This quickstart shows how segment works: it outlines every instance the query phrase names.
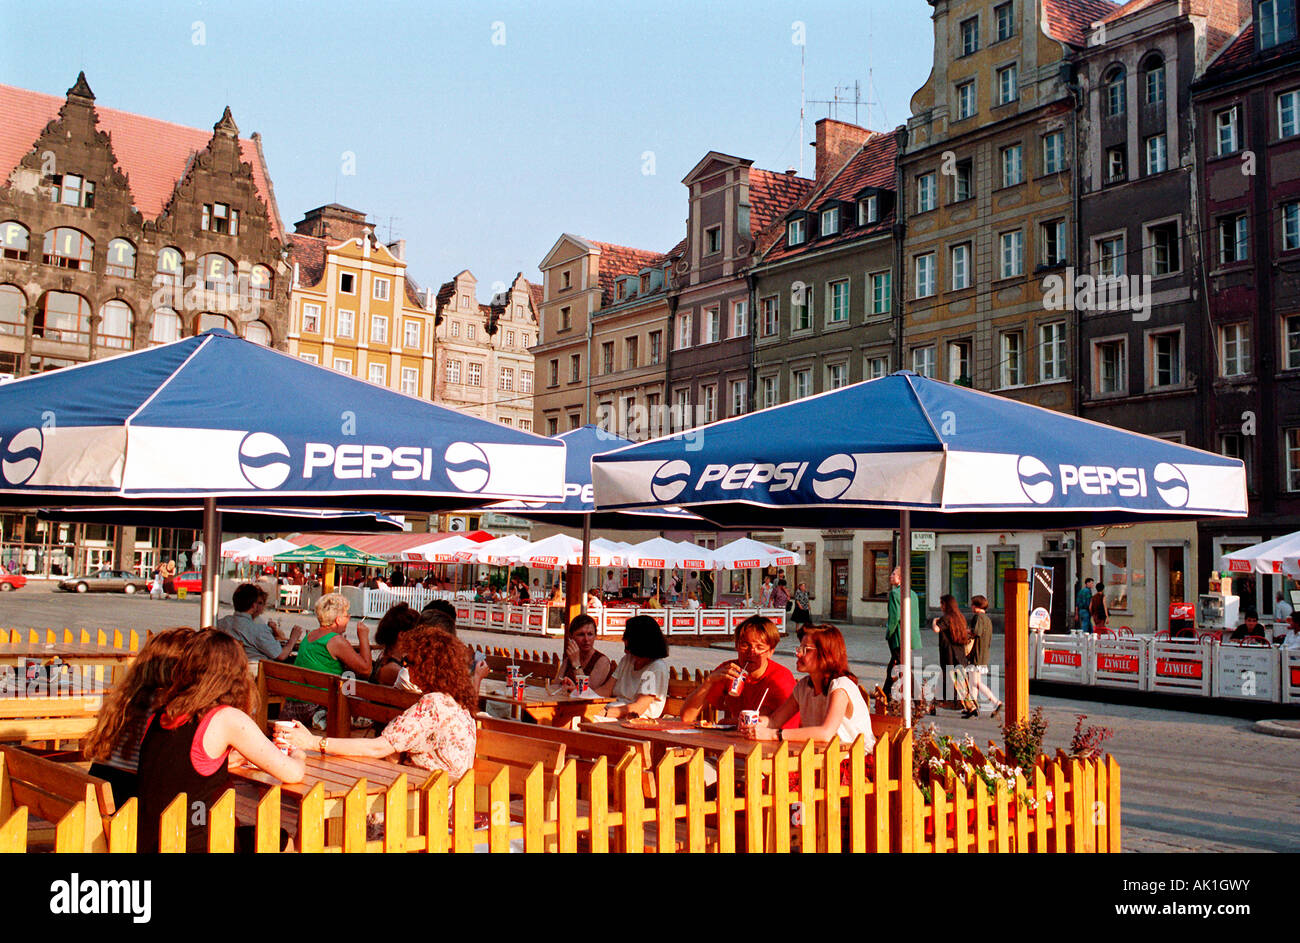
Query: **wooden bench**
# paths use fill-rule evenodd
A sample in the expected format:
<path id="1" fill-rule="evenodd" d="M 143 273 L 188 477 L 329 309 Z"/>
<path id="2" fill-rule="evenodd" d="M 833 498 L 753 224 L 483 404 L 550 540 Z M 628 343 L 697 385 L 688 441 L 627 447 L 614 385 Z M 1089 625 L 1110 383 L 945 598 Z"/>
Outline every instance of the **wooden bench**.
<path id="1" fill-rule="evenodd" d="M 639 741 L 559 727 L 532 724 L 486 716 L 479 716 L 480 731 L 495 731 L 564 745 L 566 758 L 574 759 L 578 765 L 578 783 L 585 783 L 592 767 L 603 757 L 607 764 L 611 798 L 614 794 L 615 783 L 613 772 L 618 763 L 630 752 L 639 753 L 645 771 L 644 788 L 646 795 L 654 797 L 655 781 L 651 772 L 652 759 L 649 741 Z"/>
<path id="2" fill-rule="evenodd" d="M 380 729 L 419 700 L 420 694 L 368 682 L 337 679 L 332 689 L 327 718 L 326 737 L 351 737 L 353 729 L 352 719 L 358 717 L 374 721 Z"/>
<path id="3" fill-rule="evenodd" d="M 107 852 L 109 821 L 116 811 L 110 786 L 106 781 L 91 776 L 75 765 L 53 762 L 16 746 L 0 746 L 0 825 L 5 824 L 18 809 L 25 809 L 28 817 L 33 816 L 55 825 L 54 847 L 56 851 L 83 852 Z M 42 829 L 32 830 L 29 823 L 28 834 L 41 835 Z M 79 814 L 71 815 L 79 804 L 83 804 Z"/>
<path id="4" fill-rule="evenodd" d="M 85 739 L 94 729 L 103 700 L 100 694 L 74 696 L 68 695 L 37 697 L 0 697 L 0 741 L 17 742 L 79 741 Z"/>
<path id="5" fill-rule="evenodd" d="M 268 706 L 272 699 L 292 698 L 310 703 L 329 710 L 336 686 L 341 682 L 340 676 L 306 669 L 268 659 L 259 661 L 257 680 L 258 703 L 256 719 L 264 732 L 268 729 Z"/>

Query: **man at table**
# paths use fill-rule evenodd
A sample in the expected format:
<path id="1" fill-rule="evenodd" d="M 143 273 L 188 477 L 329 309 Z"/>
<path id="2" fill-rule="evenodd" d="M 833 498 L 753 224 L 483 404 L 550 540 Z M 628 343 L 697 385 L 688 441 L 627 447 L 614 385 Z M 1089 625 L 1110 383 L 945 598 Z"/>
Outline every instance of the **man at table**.
<path id="1" fill-rule="evenodd" d="M 1254 638 L 1263 641 L 1267 641 L 1263 626 L 1259 624 L 1257 612 L 1252 611 L 1246 611 L 1243 623 L 1234 630 L 1230 637 L 1230 641 L 1242 641 L 1248 638 Z"/>
<path id="2" fill-rule="evenodd" d="M 692 724 L 706 705 L 725 711 L 731 720 L 737 720 L 741 710 L 756 709 L 767 715 L 786 702 L 795 688 L 795 680 L 790 670 L 771 659 L 780 638 L 778 629 L 772 621 L 757 615 L 747 619 L 738 626 L 735 635 L 737 658 L 724 663 L 714 670 L 688 698 L 682 709 L 682 720 Z M 748 670 L 740 695 L 733 696 L 729 693 L 732 682 L 740 673 L 743 666 Z M 784 726 L 793 728 L 800 726 L 797 710 Z"/>
<path id="3" fill-rule="evenodd" d="M 242 644 L 250 665 L 264 659 L 287 661 L 303 634 L 303 628 L 295 626 L 287 640 L 282 640 L 276 633 L 276 624 L 257 620 L 266 608 L 267 593 L 255 584 L 245 583 L 237 587 L 232 594 L 234 613 L 218 619 L 215 625 L 217 629 L 233 637 Z"/>

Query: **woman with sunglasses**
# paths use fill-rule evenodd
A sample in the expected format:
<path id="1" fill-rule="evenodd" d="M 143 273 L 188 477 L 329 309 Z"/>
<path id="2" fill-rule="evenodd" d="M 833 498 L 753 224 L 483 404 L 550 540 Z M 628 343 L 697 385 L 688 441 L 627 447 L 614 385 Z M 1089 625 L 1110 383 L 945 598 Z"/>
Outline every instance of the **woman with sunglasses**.
<path id="1" fill-rule="evenodd" d="M 870 712 L 857 681 L 848 666 L 847 650 L 842 633 L 829 623 L 805 627 L 800 645 L 796 649 L 797 669 L 808 675 L 796 684 L 792 695 L 767 718 L 761 718 L 756 726 L 745 728 L 745 736 L 755 740 L 828 741 L 836 736 L 846 748 L 863 735 L 868 751 L 874 747 L 875 739 L 870 720 Z M 784 723 L 797 712 L 802 726 L 783 730 Z"/>

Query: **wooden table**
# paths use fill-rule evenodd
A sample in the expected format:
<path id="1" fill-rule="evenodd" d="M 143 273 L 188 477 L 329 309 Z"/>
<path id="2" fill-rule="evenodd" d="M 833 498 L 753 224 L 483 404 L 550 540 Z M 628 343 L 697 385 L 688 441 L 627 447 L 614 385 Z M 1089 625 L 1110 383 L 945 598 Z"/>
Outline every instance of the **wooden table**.
<path id="1" fill-rule="evenodd" d="M 521 713 L 525 712 L 538 723 L 550 726 L 566 726 L 574 717 L 584 721 L 601 712 L 614 699 L 600 697 L 590 698 L 569 696 L 562 688 L 526 684 L 523 700 L 507 697 L 505 683 L 485 679 L 480 690 L 480 700 L 512 705 L 514 719 L 520 719 Z"/>
<path id="2" fill-rule="evenodd" d="M 125 663 L 130 661 L 139 653 L 128 649 L 90 643 L 68 642 L 20 642 L 0 644 L 0 665 L 16 665 L 26 660 L 46 660 L 58 657 L 69 663 Z"/>
<path id="3" fill-rule="evenodd" d="M 658 762 L 668 749 L 703 749 L 707 755 L 720 755 L 731 747 L 735 752 L 737 763 L 743 763 L 750 753 L 761 749 L 766 757 L 776 752 L 779 745 L 776 741 L 758 741 L 745 738 L 736 731 L 712 730 L 693 727 L 668 730 L 656 730 L 626 727 L 620 722 L 600 722 L 589 720 L 579 724 L 581 730 L 651 743 L 654 761 Z"/>

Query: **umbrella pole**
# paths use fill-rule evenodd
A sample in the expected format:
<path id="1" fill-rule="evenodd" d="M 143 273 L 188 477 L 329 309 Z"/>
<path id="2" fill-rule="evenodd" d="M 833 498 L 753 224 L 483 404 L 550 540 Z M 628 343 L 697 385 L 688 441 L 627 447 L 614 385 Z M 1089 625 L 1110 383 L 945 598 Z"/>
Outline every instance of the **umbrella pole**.
<path id="1" fill-rule="evenodd" d="M 583 521 L 582 555 L 581 564 L 582 586 L 582 612 L 586 612 L 585 596 L 589 578 L 588 570 L 591 536 L 591 519 L 589 514 L 584 514 Z"/>
<path id="2" fill-rule="evenodd" d="M 204 498 L 202 527 L 203 531 L 204 561 L 201 602 L 200 627 L 209 627 L 215 625 L 218 600 L 218 583 L 220 556 L 221 513 L 217 508 L 215 497 Z"/>
<path id="3" fill-rule="evenodd" d="M 900 619 L 899 628 L 900 636 L 902 695 L 902 721 L 905 728 L 912 727 L 912 684 L 911 631 L 910 550 L 911 540 L 910 509 L 903 509 L 900 513 L 900 531 L 899 550 L 901 575 L 900 596 Z"/>

